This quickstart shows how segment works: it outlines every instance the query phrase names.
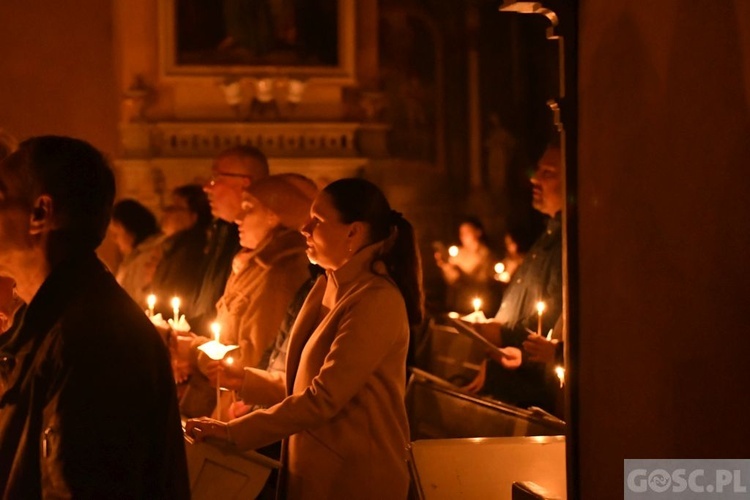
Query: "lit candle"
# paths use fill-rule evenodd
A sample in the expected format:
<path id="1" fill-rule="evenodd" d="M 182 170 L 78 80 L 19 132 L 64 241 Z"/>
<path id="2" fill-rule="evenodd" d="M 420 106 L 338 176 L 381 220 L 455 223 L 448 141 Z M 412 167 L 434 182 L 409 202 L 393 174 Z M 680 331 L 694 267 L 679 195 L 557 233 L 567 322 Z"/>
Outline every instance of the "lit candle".
<path id="1" fill-rule="evenodd" d="M 218 322 L 215 322 L 211 323 L 210 328 L 214 336 L 214 340 L 217 342 L 220 342 L 221 324 Z"/>
<path id="2" fill-rule="evenodd" d="M 149 318 L 154 316 L 154 308 L 157 300 L 155 295 L 154 294 L 150 294 L 147 298 L 148 314 Z"/>
<path id="3" fill-rule="evenodd" d="M 176 324 L 179 320 L 179 311 L 181 303 L 180 298 L 175 296 L 171 300 L 171 304 L 173 311 L 173 319 Z"/>
<path id="4" fill-rule="evenodd" d="M 502 274 L 505 270 L 505 265 L 501 262 L 499 262 L 494 265 L 494 270 L 496 274 Z"/>
<path id="5" fill-rule="evenodd" d="M 458 247 L 454 245 L 449 247 L 448 252 L 451 257 L 455 257 L 457 256 L 459 252 L 459 248 Z"/>
<path id="6" fill-rule="evenodd" d="M 541 336 L 542 330 L 542 321 L 543 313 L 546 307 L 545 303 L 543 301 L 539 301 L 538 303 L 537 301 L 536 307 L 538 314 L 538 323 L 537 334 Z"/>
<path id="7" fill-rule="evenodd" d="M 480 310 L 482 306 L 482 301 L 479 297 L 475 297 L 472 301 L 472 304 L 474 309 L 474 313 L 479 313 Z"/>
<path id="8" fill-rule="evenodd" d="M 220 371 L 217 371 L 216 390 L 216 418 L 220 420 L 221 414 L 221 410 L 220 399 L 221 395 L 220 376 Z M 214 336 L 214 342 L 220 343 L 221 324 L 218 322 L 214 322 L 210 324 L 210 328 Z"/>
<path id="9" fill-rule="evenodd" d="M 560 387 L 562 388 L 564 384 L 565 376 L 565 367 L 559 365 L 555 367 L 555 372 L 560 382 Z"/>

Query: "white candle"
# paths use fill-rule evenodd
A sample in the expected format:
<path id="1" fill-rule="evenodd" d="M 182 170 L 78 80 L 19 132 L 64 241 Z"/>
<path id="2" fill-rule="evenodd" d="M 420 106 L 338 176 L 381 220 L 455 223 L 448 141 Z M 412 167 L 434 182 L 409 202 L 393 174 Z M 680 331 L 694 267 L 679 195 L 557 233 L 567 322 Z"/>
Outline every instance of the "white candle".
<path id="1" fill-rule="evenodd" d="M 181 303 L 180 298 L 176 296 L 171 299 L 171 304 L 173 311 L 173 318 L 175 323 L 179 322 L 179 312 Z"/>
<path id="2" fill-rule="evenodd" d="M 545 303 L 543 301 L 539 301 L 538 303 L 537 301 L 536 307 L 538 314 L 538 325 L 537 334 L 541 336 L 542 330 L 542 319 L 544 311 L 546 307 Z"/>
<path id="3" fill-rule="evenodd" d="M 216 390 L 216 417 L 219 418 L 221 417 L 221 410 L 220 399 L 221 395 L 220 376 L 220 371 L 217 371 Z M 221 324 L 218 322 L 214 322 L 210 324 L 210 328 L 214 336 L 214 342 L 220 343 Z"/>
<path id="4" fill-rule="evenodd" d="M 149 318 L 154 316 L 154 308 L 157 300 L 155 295 L 154 294 L 150 294 L 147 298 L 148 314 Z"/>

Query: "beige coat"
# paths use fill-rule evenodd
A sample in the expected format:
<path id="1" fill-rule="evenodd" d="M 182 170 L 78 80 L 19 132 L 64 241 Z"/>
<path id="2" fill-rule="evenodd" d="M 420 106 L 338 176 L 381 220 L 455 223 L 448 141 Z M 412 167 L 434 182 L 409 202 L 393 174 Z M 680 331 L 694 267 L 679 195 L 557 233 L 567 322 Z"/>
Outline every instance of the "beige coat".
<path id="1" fill-rule="evenodd" d="M 266 410 L 257 411 L 229 423 L 230 438 L 242 449 L 254 449 L 287 437 L 286 473 L 288 498 L 296 499 L 405 499 L 409 482 L 406 458 L 409 433 L 404 401 L 406 359 L 409 331 L 405 304 L 399 291 L 390 279 L 373 273 L 369 266 L 381 245 L 373 245 L 362 250 L 342 268 L 320 278 L 311 291 L 292 330 L 287 358 L 286 386 L 287 398 Z M 272 386 L 284 382 L 251 369 L 261 392 L 272 393 Z"/>
<path id="2" fill-rule="evenodd" d="M 250 367 L 265 366 L 266 362 L 261 363 L 261 357 L 273 343 L 290 302 L 301 285 L 309 278 L 308 261 L 306 256 L 304 239 L 299 232 L 284 228 L 277 228 L 254 250 L 243 250 L 237 255 L 223 295 L 217 303 L 217 320 L 222 326 L 221 339 L 224 344 L 240 345 L 241 366 Z"/>

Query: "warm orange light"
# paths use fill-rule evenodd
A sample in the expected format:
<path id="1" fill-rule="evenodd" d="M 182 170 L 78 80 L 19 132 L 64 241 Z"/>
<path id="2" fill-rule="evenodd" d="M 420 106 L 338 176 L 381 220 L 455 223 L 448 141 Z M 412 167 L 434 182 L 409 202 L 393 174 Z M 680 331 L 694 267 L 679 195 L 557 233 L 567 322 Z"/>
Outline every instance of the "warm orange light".
<path id="1" fill-rule="evenodd" d="M 479 312 L 482 306 L 482 301 L 479 297 L 475 297 L 472 301 L 473 308 L 475 313 Z"/>
<path id="2" fill-rule="evenodd" d="M 542 319 L 543 313 L 546 307 L 545 303 L 542 301 L 538 301 L 536 305 L 536 307 L 538 314 L 538 321 L 537 334 L 541 336 L 542 332 Z"/>
<path id="3" fill-rule="evenodd" d="M 214 336 L 214 340 L 217 342 L 220 342 L 221 324 L 217 322 L 213 322 L 212 324 L 211 322 L 210 328 Z"/>
<path id="4" fill-rule="evenodd" d="M 173 311 L 173 319 L 176 324 L 179 320 L 179 314 L 181 302 L 179 297 L 176 296 L 171 299 L 171 304 Z"/>
<path id="5" fill-rule="evenodd" d="M 555 372 L 560 382 L 560 387 L 563 387 L 565 378 L 565 368 L 559 365 L 555 367 Z"/>
<path id="6" fill-rule="evenodd" d="M 154 309 L 157 299 L 155 295 L 151 294 L 147 296 L 147 304 L 149 312 L 149 317 L 152 317 L 154 314 Z"/>
<path id="7" fill-rule="evenodd" d="M 537 302 L 536 307 L 538 314 L 541 316 L 544 312 L 546 308 L 546 304 L 542 301 L 538 301 L 540 302 Z"/>

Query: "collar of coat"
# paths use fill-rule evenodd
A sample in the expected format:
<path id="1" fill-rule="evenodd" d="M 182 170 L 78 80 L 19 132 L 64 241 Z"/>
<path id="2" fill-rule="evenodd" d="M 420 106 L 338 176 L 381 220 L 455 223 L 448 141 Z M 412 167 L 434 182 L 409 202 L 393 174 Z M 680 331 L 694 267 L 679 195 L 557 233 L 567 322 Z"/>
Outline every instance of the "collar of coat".
<path id="1" fill-rule="evenodd" d="M 274 263 L 291 255 L 297 254 L 304 251 L 306 247 L 304 238 L 300 232 L 284 227 L 277 227 L 269 232 L 256 248 L 251 250 L 245 249 L 241 250 L 235 257 L 233 264 L 233 270 L 236 275 L 245 269 L 250 261 L 254 261 L 256 265 L 264 269 L 271 267 Z"/>
<path id="2" fill-rule="evenodd" d="M 390 281 L 385 264 L 379 258 L 383 250 L 384 240 L 362 248 L 356 253 L 342 266 L 336 270 L 326 270 L 327 282 L 326 290 L 323 299 L 323 305 L 330 309 L 350 287 L 349 285 L 356 281 L 364 274 L 379 275 Z"/>

